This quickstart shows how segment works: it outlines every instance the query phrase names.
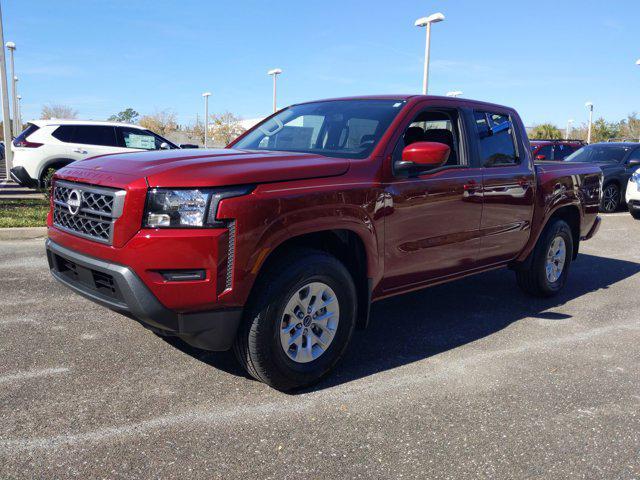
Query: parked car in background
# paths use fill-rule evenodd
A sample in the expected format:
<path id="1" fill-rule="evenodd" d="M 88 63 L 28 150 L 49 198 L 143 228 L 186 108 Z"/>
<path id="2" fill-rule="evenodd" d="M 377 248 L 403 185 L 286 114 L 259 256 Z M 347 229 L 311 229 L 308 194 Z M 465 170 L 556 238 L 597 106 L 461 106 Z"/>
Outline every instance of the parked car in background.
<path id="1" fill-rule="evenodd" d="M 160 136 L 138 125 L 110 122 L 66 120 L 35 120 L 29 122 L 25 130 L 13 140 L 11 147 L 13 151 L 13 166 L 10 176 L 21 185 L 33 188 L 43 187 L 52 173 L 72 162 L 103 154 L 181 148 Z"/>
<path id="2" fill-rule="evenodd" d="M 550 160 L 561 161 L 586 144 L 580 140 L 566 140 L 554 139 L 546 140 L 542 140 L 531 140 L 530 142 L 534 159 L 539 160 Z"/>
<path id="3" fill-rule="evenodd" d="M 640 144 L 629 142 L 621 142 L 619 143 L 598 143 L 586 145 L 565 159 L 568 162 L 578 162 L 596 164 L 602 169 L 604 175 L 602 197 L 600 208 L 602 212 L 610 213 L 617 210 L 624 198 L 629 179 L 640 164 Z"/>
<path id="4" fill-rule="evenodd" d="M 626 192 L 626 202 L 630 213 L 635 220 L 640 220 L 640 168 L 636 168 L 636 170 L 632 174 L 627 185 Z"/>
<path id="5" fill-rule="evenodd" d="M 581 242 L 594 236 L 600 223 L 598 212 L 602 172 L 596 165 L 533 161 L 524 125 L 515 110 L 503 106 L 457 98 L 422 96 L 384 96 L 327 100 L 289 106 L 255 126 L 224 149 L 108 155 L 67 166 L 55 174 L 47 246 L 50 269 L 56 279 L 90 300 L 129 316 L 160 335 L 175 336 L 196 347 L 217 351 L 233 348 L 240 363 L 257 379 L 283 390 L 311 384 L 330 372 L 344 353 L 356 327 L 367 327 L 371 302 L 499 267 L 513 268 L 519 286 L 531 295 L 552 296 L 564 287 Z"/>

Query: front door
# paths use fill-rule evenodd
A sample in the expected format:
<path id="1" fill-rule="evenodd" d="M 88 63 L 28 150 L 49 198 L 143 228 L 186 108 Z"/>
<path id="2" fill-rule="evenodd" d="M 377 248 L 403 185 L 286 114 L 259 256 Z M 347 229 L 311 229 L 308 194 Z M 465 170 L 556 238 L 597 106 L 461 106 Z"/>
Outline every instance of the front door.
<path id="1" fill-rule="evenodd" d="M 415 141 L 434 141 L 447 144 L 451 151 L 448 161 L 443 166 L 430 170 L 411 172 L 395 172 L 392 180 L 385 186 L 387 201 L 391 208 L 385 218 L 385 278 L 382 283 L 384 292 L 390 292 L 415 287 L 471 269 L 475 267 L 480 243 L 479 232 L 482 210 L 482 170 L 470 162 L 469 149 L 465 137 L 467 128 L 461 112 L 455 109 L 439 108 L 430 108 L 422 111 L 410 122 L 394 151 L 393 160 L 395 166 L 402 158 L 402 149 Z"/>

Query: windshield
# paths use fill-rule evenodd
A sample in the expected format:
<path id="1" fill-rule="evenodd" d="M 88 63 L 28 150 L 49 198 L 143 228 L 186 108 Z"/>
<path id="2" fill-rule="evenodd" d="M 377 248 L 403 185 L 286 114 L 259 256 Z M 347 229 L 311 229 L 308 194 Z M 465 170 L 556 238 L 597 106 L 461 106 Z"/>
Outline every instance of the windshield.
<path id="1" fill-rule="evenodd" d="M 233 146 L 233 148 L 314 153 L 332 157 L 355 158 L 364 158 L 368 156 L 397 114 L 406 102 L 401 100 L 337 100 L 296 105 L 290 107 L 255 128 Z"/>
<path id="2" fill-rule="evenodd" d="M 618 163 L 622 161 L 629 150 L 629 147 L 615 146 L 589 145 L 581 148 L 572 154 L 566 157 L 565 161 L 573 162 L 596 163 Z"/>

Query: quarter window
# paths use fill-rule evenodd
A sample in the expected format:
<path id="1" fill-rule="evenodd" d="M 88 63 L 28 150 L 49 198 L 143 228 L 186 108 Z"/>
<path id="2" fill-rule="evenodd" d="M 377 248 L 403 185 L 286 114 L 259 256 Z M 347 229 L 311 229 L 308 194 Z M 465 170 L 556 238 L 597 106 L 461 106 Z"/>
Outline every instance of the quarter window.
<path id="1" fill-rule="evenodd" d="M 574 149 L 574 148 L 568 145 L 564 144 L 558 144 L 554 146 L 554 160 L 565 160 L 563 159 L 572 153 L 573 153 Z"/>
<path id="2" fill-rule="evenodd" d="M 475 112 L 475 117 L 476 129 L 479 141 L 481 160 L 481 164 L 486 167 L 516 165 L 518 161 L 514 140 L 513 129 L 512 123 L 508 115 L 486 112 Z"/>

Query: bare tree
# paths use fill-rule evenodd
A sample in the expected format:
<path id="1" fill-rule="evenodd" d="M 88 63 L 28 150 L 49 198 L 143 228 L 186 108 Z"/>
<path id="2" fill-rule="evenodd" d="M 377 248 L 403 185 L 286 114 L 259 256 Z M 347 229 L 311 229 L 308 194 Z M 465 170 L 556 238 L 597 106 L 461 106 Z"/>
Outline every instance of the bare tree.
<path id="1" fill-rule="evenodd" d="M 51 104 L 47 105 L 43 105 L 41 111 L 41 119 L 73 119 L 77 118 L 78 112 L 72 108 L 68 106 L 59 104 Z"/>
<path id="2" fill-rule="evenodd" d="M 176 120 L 176 114 L 168 110 L 161 110 L 149 115 L 146 115 L 140 118 L 139 123 L 141 126 L 158 134 L 166 137 L 168 134 L 177 130 L 178 126 Z"/>
<path id="3" fill-rule="evenodd" d="M 204 124 L 199 118 L 195 122 L 187 126 L 187 131 L 190 132 L 190 137 L 196 140 L 200 144 L 204 144 Z"/>
<path id="4" fill-rule="evenodd" d="M 240 123 L 241 119 L 230 112 L 223 112 L 225 113 L 211 115 L 211 122 L 210 130 L 212 134 L 212 138 L 214 142 L 227 145 L 234 140 L 246 130 Z"/>

